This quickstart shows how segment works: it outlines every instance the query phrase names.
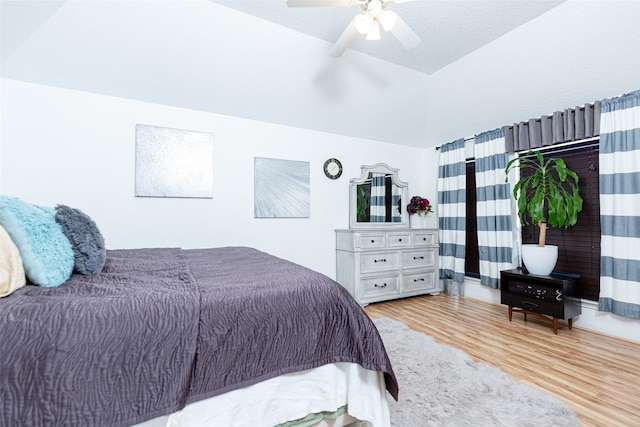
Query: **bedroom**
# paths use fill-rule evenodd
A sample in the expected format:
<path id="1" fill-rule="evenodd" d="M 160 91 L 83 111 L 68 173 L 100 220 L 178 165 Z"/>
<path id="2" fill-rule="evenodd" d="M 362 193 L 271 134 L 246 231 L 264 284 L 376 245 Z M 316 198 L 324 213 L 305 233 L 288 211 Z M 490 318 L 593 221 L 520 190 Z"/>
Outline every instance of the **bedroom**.
<path id="1" fill-rule="evenodd" d="M 638 46 L 637 7 L 633 2 L 565 2 L 442 69 L 428 75 L 352 51 L 350 62 L 326 62 L 329 43 L 205 0 L 178 8 L 167 2 L 153 11 L 140 2 L 124 16 L 102 5 L 93 14 L 70 2 L 51 2 L 54 6 L 27 17 L 28 25 L 15 16 L 7 16 L 3 0 L 0 171 L 0 192 L 44 205 L 63 203 L 83 209 L 98 222 L 110 248 L 178 246 L 191 248 L 247 244 L 335 277 L 335 229 L 348 227 L 348 180 L 359 175 L 360 165 L 383 162 L 400 169 L 400 178 L 410 183 L 410 193 L 436 197 L 437 145 L 507 124 L 635 90 L 640 87 Z M 214 195 L 212 199 L 162 199 L 133 197 L 135 127 L 137 123 L 210 132 L 214 134 Z M 264 157 L 308 161 L 311 167 L 311 217 L 291 219 L 253 219 L 253 157 Z M 196 58 L 184 59 L 185 67 L 172 68 L 182 57 L 152 58 L 155 39 L 168 48 L 190 38 L 203 29 L 220 31 L 191 39 L 206 46 L 207 67 Z M 638 340 L 637 324 L 585 309 L 579 324 Z M 329 157 L 339 157 L 345 169 L 340 180 L 328 181 L 322 173 L 322 164 Z M 470 282 L 466 294 L 495 302 L 494 294 Z M 209 105 L 188 105 L 180 93 L 203 93 Z M 104 17 L 111 13 L 120 17 L 112 22 Z M 210 79 L 191 79 L 191 72 Z M 560 39 L 567 48 L 553 48 Z M 74 21 L 76 12 L 87 22 Z M 208 26 L 192 16 L 207 18 Z M 520 56 L 523 45 L 531 55 Z"/>

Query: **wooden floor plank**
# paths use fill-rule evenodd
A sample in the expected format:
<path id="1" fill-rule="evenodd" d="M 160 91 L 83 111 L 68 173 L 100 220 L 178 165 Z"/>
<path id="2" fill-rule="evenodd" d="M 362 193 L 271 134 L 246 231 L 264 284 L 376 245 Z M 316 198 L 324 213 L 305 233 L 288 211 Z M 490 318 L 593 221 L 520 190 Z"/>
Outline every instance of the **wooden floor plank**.
<path id="1" fill-rule="evenodd" d="M 575 410 L 584 426 L 604 427 L 619 426 L 640 426 L 640 344 L 575 327 L 570 331 L 565 321 L 560 323 L 558 334 L 554 336 L 552 323 L 529 315 L 525 322 L 523 314 L 513 314 L 513 320 L 509 322 L 507 307 L 482 301 L 468 297 L 453 297 L 442 294 L 437 296 L 423 296 L 370 304 L 364 309 L 371 318 L 388 317 L 404 322 L 413 329 L 430 335 L 440 342 L 464 350 L 475 359 L 499 368 L 521 382 L 544 390 L 563 400 Z"/>

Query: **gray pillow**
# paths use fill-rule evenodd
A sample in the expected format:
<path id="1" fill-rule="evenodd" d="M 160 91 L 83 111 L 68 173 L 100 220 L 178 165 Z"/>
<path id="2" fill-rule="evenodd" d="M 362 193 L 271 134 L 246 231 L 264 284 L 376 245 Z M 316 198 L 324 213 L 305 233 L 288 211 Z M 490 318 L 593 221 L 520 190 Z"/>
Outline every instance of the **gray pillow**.
<path id="1" fill-rule="evenodd" d="M 100 273 L 106 261 L 106 251 L 104 239 L 95 222 L 86 214 L 80 210 L 64 205 L 57 205 L 55 219 L 61 226 L 65 235 L 71 244 L 74 253 L 75 263 L 75 271 L 80 274 L 89 275 Z"/>

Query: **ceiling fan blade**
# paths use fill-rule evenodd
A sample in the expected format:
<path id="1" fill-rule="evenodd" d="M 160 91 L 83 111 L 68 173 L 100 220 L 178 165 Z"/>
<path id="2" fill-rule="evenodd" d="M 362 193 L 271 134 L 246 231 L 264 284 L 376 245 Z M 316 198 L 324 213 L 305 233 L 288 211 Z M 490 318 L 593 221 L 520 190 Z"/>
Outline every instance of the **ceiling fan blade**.
<path id="1" fill-rule="evenodd" d="M 329 55 L 333 57 L 337 57 L 341 56 L 348 46 L 353 39 L 358 33 L 356 29 L 355 22 L 356 19 L 354 17 L 348 25 L 329 52 Z"/>
<path id="2" fill-rule="evenodd" d="M 355 0 L 287 0 L 287 7 L 313 7 L 336 6 L 350 6 L 355 3 Z"/>
<path id="3" fill-rule="evenodd" d="M 406 49 L 410 49 L 418 45 L 421 40 L 417 34 L 397 15 L 397 20 L 394 26 L 390 31 L 399 41 Z"/>

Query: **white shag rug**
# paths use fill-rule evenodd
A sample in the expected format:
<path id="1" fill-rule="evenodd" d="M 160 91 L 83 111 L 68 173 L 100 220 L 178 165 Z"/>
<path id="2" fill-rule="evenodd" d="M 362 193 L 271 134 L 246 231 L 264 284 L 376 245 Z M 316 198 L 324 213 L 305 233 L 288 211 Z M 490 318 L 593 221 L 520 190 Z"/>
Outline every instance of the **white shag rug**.
<path id="1" fill-rule="evenodd" d="M 404 323 L 386 318 L 374 319 L 386 348 L 399 384 L 399 400 L 397 403 L 388 393 L 392 427 L 463 426 L 488 426 L 530 427 L 556 426 L 569 427 L 580 425 L 575 412 L 561 400 L 541 390 L 518 382 L 502 371 L 487 364 L 476 362 L 464 351 L 437 342 L 431 337 L 411 329 Z"/>

